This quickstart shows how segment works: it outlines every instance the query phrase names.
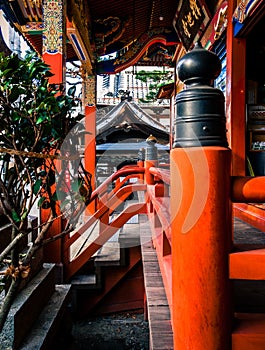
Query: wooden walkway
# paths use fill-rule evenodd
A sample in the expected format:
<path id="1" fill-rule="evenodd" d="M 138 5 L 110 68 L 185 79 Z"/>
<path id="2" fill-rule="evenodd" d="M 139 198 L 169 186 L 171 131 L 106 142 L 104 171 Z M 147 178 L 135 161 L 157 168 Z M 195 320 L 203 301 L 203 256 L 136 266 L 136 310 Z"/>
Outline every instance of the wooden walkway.
<path id="1" fill-rule="evenodd" d="M 155 350 L 173 350 L 173 335 L 170 311 L 165 291 L 157 257 L 156 252 L 152 244 L 151 231 L 149 224 L 146 217 L 140 215 L 140 233 L 141 245 L 143 268 L 147 307 L 147 313 L 149 325 L 150 349 Z"/>
<path id="2" fill-rule="evenodd" d="M 265 233 L 259 230 L 247 223 L 235 217 L 234 222 L 234 246 L 240 250 L 247 249 L 248 245 L 252 249 L 256 247 L 258 248 L 263 246 L 264 248 L 265 244 Z"/>
<path id="3" fill-rule="evenodd" d="M 150 339 L 150 349 L 155 350 L 173 350 L 173 334 L 171 320 L 170 310 L 163 283 L 156 252 L 152 244 L 151 235 L 151 230 L 146 216 L 140 215 L 139 225 L 144 277 L 146 294 L 147 311 L 147 315 L 149 323 Z M 235 312 L 261 312 L 265 312 L 265 282 L 261 281 L 233 281 L 233 298 L 235 302 Z M 247 223 L 235 218 L 234 221 L 234 246 L 236 250 L 258 249 L 265 246 L 265 234 Z"/>

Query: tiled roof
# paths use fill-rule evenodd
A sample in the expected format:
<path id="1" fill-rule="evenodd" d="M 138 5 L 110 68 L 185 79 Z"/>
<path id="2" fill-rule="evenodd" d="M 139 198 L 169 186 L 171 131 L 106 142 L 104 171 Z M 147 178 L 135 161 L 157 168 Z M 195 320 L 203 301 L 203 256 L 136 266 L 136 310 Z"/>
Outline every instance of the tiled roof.
<path id="1" fill-rule="evenodd" d="M 155 119 L 148 114 L 135 103 L 125 100 L 117 105 L 103 117 L 100 118 L 97 122 L 97 139 L 98 143 L 106 137 L 110 137 L 112 133 L 123 132 L 131 133 L 127 135 L 131 138 L 138 138 L 134 134 L 134 132 L 138 134 L 138 136 L 140 132 L 142 134 L 142 138 L 147 137 L 151 134 L 157 137 L 159 142 L 167 143 L 169 138 L 169 132 L 165 126 Z"/>

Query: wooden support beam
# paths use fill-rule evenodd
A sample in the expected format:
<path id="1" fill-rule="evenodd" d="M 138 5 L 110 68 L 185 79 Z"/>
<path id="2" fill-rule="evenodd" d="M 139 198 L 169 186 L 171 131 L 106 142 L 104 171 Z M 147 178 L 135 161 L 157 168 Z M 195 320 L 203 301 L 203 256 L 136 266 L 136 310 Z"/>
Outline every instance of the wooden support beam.
<path id="1" fill-rule="evenodd" d="M 265 280 L 265 249 L 258 249 L 256 250 L 245 251 L 243 252 L 231 253 L 229 256 L 229 270 L 230 278 L 233 279 L 257 280 Z"/>

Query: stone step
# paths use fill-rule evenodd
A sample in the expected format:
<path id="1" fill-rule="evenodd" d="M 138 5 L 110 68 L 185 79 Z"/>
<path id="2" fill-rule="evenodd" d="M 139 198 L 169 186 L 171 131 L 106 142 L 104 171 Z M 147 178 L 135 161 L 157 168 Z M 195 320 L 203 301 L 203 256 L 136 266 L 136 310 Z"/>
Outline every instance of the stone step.
<path id="1" fill-rule="evenodd" d="M 71 308 L 72 312 L 76 312 L 77 308 L 79 291 L 88 291 L 93 290 L 93 291 L 102 289 L 101 288 L 101 277 L 100 268 L 96 268 L 97 273 L 89 274 L 78 274 L 73 277 L 71 281 L 72 289 L 72 293 Z"/>
<path id="2" fill-rule="evenodd" d="M 237 314 L 235 320 L 235 328 L 232 334 L 232 350 L 265 350 L 265 314 Z"/>
<path id="3" fill-rule="evenodd" d="M 123 227 L 119 232 L 119 241 L 121 248 L 127 248 L 140 245 L 140 236 L 139 225 L 136 223 L 126 223 Z"/>
<path id="4" fill-rule="evenodd" d="M 71 281 L 71 284 L 74 289 L 96 289 L 100 287 L 97 276 L 97 274 L 78 274 L 74 276 Z"/>
<path id="5" fill-rule="evenodd" d="M 18 349 L 18 348 L 30 330 L 33 324 L 45 306 L 55 290 L 55 264 L 43 264 L 43 268 L 18 294 L 13 303 L 8 315 L 3 329 L 0 335 L 0 343 L 3 349 Z"/>
<path id="6" fill-rule="evenodd" d="M 42 311 L 36 321 L 33 325 L 31 331 L 22 344 L 19 348 L 19 350 L 49 350 L 55 348 L 55 344 L 57 343 L 59 338 L 64 334 L 65 338 L 70 333 L 71 327 L 70 317 L 67 319 L 68 306 L 70 302 L 70 293 L 71 285 L 56 285 L 55 291 Z"/>
<path id="7" fill-rule="evenodd" d="M 240 252 L 232 253 L 229 256 L 229 274 L 231 279 L 259 280 L 265 280 L 265 249 L 258 249 L 254 250 Z"/>
<path id="8" fill-rule="evenodd" d="M 119 242 L 112 241 L 108 241 L 101 247 L 96 256 L 94 260 L 94 263 L 96 267 L 101 266 L 119 266 L 121 262 L 120 247 L 120 246 Z"/>

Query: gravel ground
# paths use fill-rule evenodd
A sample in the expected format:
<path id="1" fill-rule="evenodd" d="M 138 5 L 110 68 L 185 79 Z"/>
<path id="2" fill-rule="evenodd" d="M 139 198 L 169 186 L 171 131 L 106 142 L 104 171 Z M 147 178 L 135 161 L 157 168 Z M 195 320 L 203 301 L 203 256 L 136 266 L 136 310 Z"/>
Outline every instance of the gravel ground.
<path id="1" fill-rule="evenodd" d="M 72 341 L 68 349 L 69 350 L 88 350 L 92 349 L 103 350 L 149 350 L 149 337 L 148 322 L 144 321 L 143 314 L 127 313 L 117 314 L 100 317 L 89 318 L 82 320 L 74 321 L 72 331 Z"/>

